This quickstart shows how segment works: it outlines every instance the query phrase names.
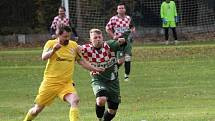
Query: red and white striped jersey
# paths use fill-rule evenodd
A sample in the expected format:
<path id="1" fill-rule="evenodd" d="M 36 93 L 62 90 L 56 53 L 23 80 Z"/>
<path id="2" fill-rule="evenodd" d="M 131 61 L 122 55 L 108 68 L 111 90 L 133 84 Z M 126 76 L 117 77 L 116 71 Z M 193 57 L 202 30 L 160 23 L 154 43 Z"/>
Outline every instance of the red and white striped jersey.
<path id="1" fill-rule="evenodd" d="M 126 16 L 122 18 L 117 15 L 116 15 L 112 17 L 109 21 L 106 26 L 106 29 L 113 30 L 114 30 L 114 35 L 117 36 L 121 36 L 124 32 L 129 31 L 131 22 L 131 17 L 126 15 Z"/>
<path id="2" fill-rule="evenodd" d="M 69 18 L 63 17 L 65 18 L 61 18 L 58 16 L 56 16 L 53 21 L 51 27 L 51 28 L 56 29 L 57 29 L 58 26 L 64 24 L 62 25 L 69 26 L 70 26 L 70 23 Z"/>

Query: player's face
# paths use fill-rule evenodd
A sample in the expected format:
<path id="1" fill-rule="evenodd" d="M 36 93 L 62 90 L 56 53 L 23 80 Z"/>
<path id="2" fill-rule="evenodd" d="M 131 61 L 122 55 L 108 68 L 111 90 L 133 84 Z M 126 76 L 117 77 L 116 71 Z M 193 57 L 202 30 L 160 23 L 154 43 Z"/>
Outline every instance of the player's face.
<path id="1" fill-rule="evenodd" d="M 119 5 L 117 8 L 117 13 L 120 14 L 125 14 L 126 10 L 124 5 Z"/>
<path id="2" fill-rule="evenodd" d="M 61 7 L 58 11 L 58 13 L 61 17 L 65 16 L 65 12 L 63 8 L 62 10 Z"/>
<path id="3" fill-rule="evenodd" d="M 92 33 L 90 35 L 90 39 L 92 43 L 93 46 L 97 48 L 101 48 L 103 44 L 103 38 L 102 34 Z"/>
<path id="4" fill-rule="evenodd" d="M 65 42 L 69 40 L 70 38 L 70 34 L 71 36 L 70 32 L 68 32 L 64 31 L 61 35 L 59 35 L 60 44 L 65 45 Z"/>

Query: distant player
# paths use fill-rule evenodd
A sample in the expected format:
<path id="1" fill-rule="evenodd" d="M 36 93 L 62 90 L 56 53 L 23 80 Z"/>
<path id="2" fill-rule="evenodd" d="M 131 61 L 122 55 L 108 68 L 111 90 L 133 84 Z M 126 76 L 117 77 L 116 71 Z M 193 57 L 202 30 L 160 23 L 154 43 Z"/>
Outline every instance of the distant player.
<path id="1" fill-rule="evenodd" d="M 117 13 L 119 13 L 111 18 L 110 19 L 106 26 L 106 31 L 109 35 L 111 38 L 116 40 L 121 37 L 124 33 L 128 31 L 135 32 L 135 28 L 132 20 L 130 16 L 126 15 L 126 11 L 125 4 L 123 3 L 121 3 L 117 5 Z M 132 43 L 133 41 L 131 35 L 128 39 L 128 40 L 127 44 L 122 52 L 118 52 L 119 56 L 124 56 L 125 60 L 124 66 L 125 70 L 125 74 L 124 79 L 125 81 L 129 81 L 129 77 L 131 66 L 131 60 L 132 52 L 131 54 L 132 47 Z"/>
<path id="2" fill-rule="evenodd" d="M 178 23 L 178 18 L 177 13 L 176 6 L 174 1 L 166 0 L 163 2 L 162 2 L 160 10 L 160 14 L 162 21 L 162 27 L 163 27 L 165 32 L 165 36 L 166 44 L 168 45 L 170 43 L 169 39 L 169 35 L 168 32 L 170 27 L 172 30 L 175 44 L 179 43 L 178 42 L 177 40 L 176 25 L 177 21 Z"/>
<path id="3" fill-rule="evenodd" d="M 72 79 L 75 63 L 76 61 L 86 69 L 96 72 L 100 72 L 104 71 L 104 68 L 97 68 L 91 65 L 83 59 L 81 57 L 80 51 L 78 46 L 76 42 L 68 40 L 70 39 L 71 29 L 67 26 L 61 26 L 57 32 L 57 38 L 53 40 L 48 40 L 46 44 L 45 45 L 42 55 L 42 60 L 48 60 L 45 71 L 44 72 L 44 77 L 39 89 L 39 91 L 35 100 L 35 105 L 28 112 L 24 120 L 25 121 L 32 121 L 45 107 L 50 105 L 54 100 L 57 96 L 58 97 L 62 100 L 68 102 L 70 105 L 70 110 L 69 115 L 70 121 L 78 121 L 79 119 L 79 113 L 78 108 L 79 98 L 76 91 L 73 79 Z"/>
<path id="4" fill-rule="evenodd" d="M 89 44 L 82 45 L 83 57 L 88 61 L 95 67 L 104 67 L 105 71 L 100 73 L 94 72 L 92 72 L 92 78 L 91 85 L 93 89 L 93 91 L 96 97 L 96 114 L 99 120 L 100 121 L 111 121 L 115 116 L 121 99 L 120 96 L 120 91 L 118 75 L 118 69 L 117 62 L 116 53 L 121 47 L 125 42 L 125 38 L 118 38 L 117 40 L 113 40 L 103 41 L 103 36 L 101 30 L 97 29 L 91 29 L 90 32 L 90 39 L 91 43 Z M 105 109 L 105 105 L 107 101 L 108 110 L 106 112 Z"/>
<path id="5" fill-rule="evenodd" d="M 66 11 L 65 7 L 62 7 L 62 6 L 58 8 L 58 16 L 54 17 L 54 21 L 53 19 L 50 29 L 52 38 L 56 38 L 56 31 L 57 29 L 60 25 L 69 26 L 72 28 L 73 36 L 73 38 L 77 40 L 78 38 L 78 36 L 74 26 L 69 18 L 67 18 L 65 13 Z"/>

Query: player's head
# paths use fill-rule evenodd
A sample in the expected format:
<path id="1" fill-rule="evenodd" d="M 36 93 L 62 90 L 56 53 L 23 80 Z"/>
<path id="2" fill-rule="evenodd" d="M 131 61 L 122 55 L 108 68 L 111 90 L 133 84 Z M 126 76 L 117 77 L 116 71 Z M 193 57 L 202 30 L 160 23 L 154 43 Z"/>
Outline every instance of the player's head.
<path id="1" fill-rule="evenodd" d="M 68 26 L 67 26 L 62 25 L 58 27 L 56 31 L 56 35 L 57 35 L 60 42 L 60 44 L 65 45 L 67 45 L 69 41 L 71 33 L 71 28 Z"/>
<path id="2" fill-rule="evenodd" d="M 58 13 L 60 17 L 64 17 L 65 15 L 65 11 L 66 11 L 65 7 L 60 6 L 58 9 Z"/>
<path id="3" fill-rule="evenodd" d="M 117 13 L 121 15 L 125 15 L 126 11 L 125 4 L 123 3 L 121 3 L 117 5 Z"/>
<path id="4" fill-rule="evenodd" d="M 92 44 L 95 48 L 101 48 L 103 44 L 103 38 L 102 31 L 98 29 L 91 29 L 90 32 L 90 40 Z"/>

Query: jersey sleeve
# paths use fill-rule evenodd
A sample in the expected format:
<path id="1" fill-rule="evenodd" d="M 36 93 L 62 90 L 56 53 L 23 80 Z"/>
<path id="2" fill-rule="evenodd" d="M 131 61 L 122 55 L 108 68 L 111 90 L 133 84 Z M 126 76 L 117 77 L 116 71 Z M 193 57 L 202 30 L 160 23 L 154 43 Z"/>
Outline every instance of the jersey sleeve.
<path id="1" fill-rule="evenodd" d="M 106 30 L 112 30 L 115 22 L 114 17 L 112 17 L 109 21 L 106 26 Z"/>
<path id="2" fill-rule="evenodd" d="M 165 8 L 163 8 L 164 4 L 165 3 L 162 3 L 160 9 L 160 17 L 163 18 L 164 18 L 163 10 L 164 11 L 163 9 Z"/>
<path id="3" fill-rule="evenodd" d="M 57 20 L 57 16 L 56 18 L 55 16 L 53 20 L 50 28 L 55 29 L 56 29 Z"/>
<path id="4" fill-rule="evenodd" d="M 47 52 L 53 49 L 53 42 L 51 42 L 55 40 L 48 40 L 45 45 L 43 49 L 43 53 L 46 52 Z"/>
<path id="5" fill-rule="evenodd" d="M 118 41 L 114 40 L 108 40 L 107 43 L 109 45 L 110 49 L 114 51 L 115 52 L 120 50 L 120 45 Z"/>
<path id="6" fill-rule="evenodd" d="M 76 52 L 75 60 L 77 61 L 81 61 L 82 59 L 82 55 L 81 50 L 79 46 L 75 41 L 74 44 L 75 42 L 74 47 L 74 48 Z"/>

